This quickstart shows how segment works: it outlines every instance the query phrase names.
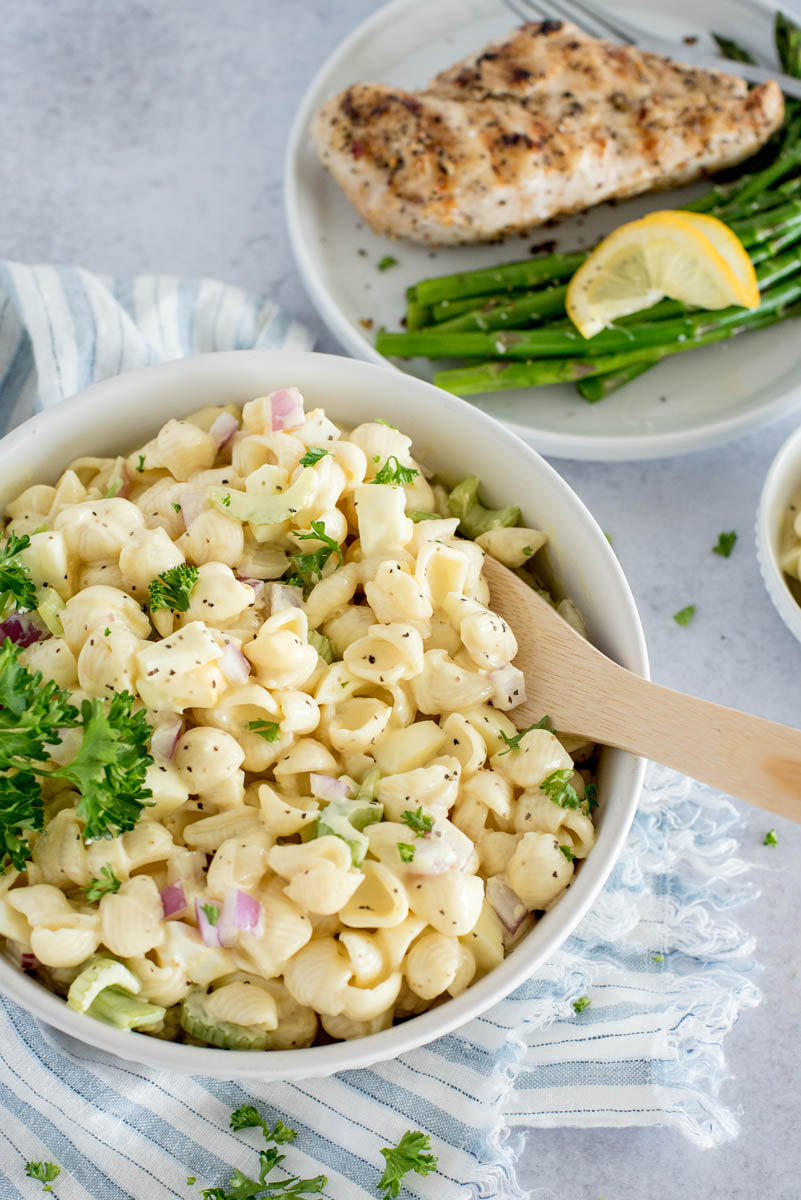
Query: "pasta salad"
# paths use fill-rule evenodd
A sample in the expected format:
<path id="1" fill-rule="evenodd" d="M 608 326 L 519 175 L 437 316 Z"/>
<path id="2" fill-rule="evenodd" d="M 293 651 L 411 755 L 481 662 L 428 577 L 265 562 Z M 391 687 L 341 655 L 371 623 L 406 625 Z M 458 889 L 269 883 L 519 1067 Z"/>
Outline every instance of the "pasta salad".
<path id="1" fill-rule="evenodd" d="M 590 746 L 554 732 L 547 717 L 521 733 L 507 714 L 525 697 L 513 632 L 490 607 L 482 566 L 485 552 L 529 576 L 546 535 L 521 525 L 518 508 L 486 509 L 473 476 L 449 490 L 415 462 L 410 438 L 378 418 L 345 432 L 318 407 L 307 413 L 297 388 L 285 388 L 244 404 L 208 408 L 167 424 L 126 458 L 78 458 L 53 486 L 36 483 L 7 506 L 0 563 L 0 929 L 8 956 L 81 1011 L 122 1028 L 226 1049 L 282 1049 L 368 1035 L 457 995 L 495 966 L 564 890 L 594 842 Z"/>

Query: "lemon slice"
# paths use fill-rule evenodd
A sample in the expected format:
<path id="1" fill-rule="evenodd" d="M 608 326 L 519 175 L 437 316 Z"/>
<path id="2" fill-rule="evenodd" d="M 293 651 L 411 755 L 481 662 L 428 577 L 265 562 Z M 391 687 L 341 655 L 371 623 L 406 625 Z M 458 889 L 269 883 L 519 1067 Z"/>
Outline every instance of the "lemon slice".
<path id="1" fill-rule="evenodd" d="M 734 305 L 754 309 L 760 301 L 755 269 L 741 242 L 723 222 L 706 215 L 667 210 L 653 213 L 620 227 L 599 244 L 569 282 L 566 300 L 567 313 L 583 336 L 589 339 L 616 319 L 648 308 L 666 296 L 703 309 L 719 309 Z"/>

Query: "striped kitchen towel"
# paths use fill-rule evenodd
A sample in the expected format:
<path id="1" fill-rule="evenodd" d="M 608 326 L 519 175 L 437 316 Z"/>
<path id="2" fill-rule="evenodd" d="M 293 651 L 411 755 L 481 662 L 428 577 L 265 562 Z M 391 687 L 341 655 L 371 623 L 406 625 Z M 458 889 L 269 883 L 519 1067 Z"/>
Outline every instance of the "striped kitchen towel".
<path id="1" fill-rule="evenodd" d="M 32 1195 L 23 1170 L 27 1161 L 54 1161 L 62 1166 L 54 1191 L 61 1200 L 153 1200 L 197 1194 L 197 1189 L 227 1185 L 234 1167 L 253 1176 L 258 1137 L 229 1131 L 229 1112 L 243 1103 L 255 1103 L 270 1121 L 280 1119 L 299 1132 L 282 1165 L 294 1176 L 327 1175 L 323 1197 L 373 1200 L 384 1163 L 379 1150 L 397 1143 L 408 1128 L 428 1132 L 439 1169 L 428 1176 L 408 1175 L 404 1195 L 525 1200 L 514 1170 L 526 1128 L 674 1125 L 700 1146 L 714 1146 L 736 1135 L 736 1119 L 716 1098 L 725 1073 L 721 1045 L 742 1007 L 759 1002 L 751 946 L 727 911 L 753 894 L 736 853 L 737 810 L 720 796 L 662 768 L 652 767 L 630 837 L 605 889 L 575 934 L 535 977 L 494 1008 L 456 1032 L 387 1064 L 300 1083 L 266 1084 L 180 1077 L 118 1061 L 41 1026 L 15 1004 L 0 999 L 0 1194 L 3 1200 Z M 0 430 L 106 376 L 168 358 L 220 348 L 308 346 L 308 334 L 273 305 L 215 281 L 149 276 L 123 282 L 100 278 L 78 268 L 38 267 L 0 263 Z M 592 1002 L 577 1013 L 573 1004 L 584 995 Z"/>

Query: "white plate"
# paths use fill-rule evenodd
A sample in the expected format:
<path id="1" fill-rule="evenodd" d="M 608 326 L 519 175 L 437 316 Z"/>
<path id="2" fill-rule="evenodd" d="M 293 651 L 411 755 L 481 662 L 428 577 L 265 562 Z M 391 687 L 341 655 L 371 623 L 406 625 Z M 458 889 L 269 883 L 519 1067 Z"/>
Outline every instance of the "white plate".
<path id="1" fill-rule="evenodd" d="M 310 120 L 321 103 L 355 81 L 377 81 L 410 88 L 422 86 L 435 72 L 511 29 L 516 21 L 498 0 L 394 0 L 357 28 L 328 59 L 312 82 L 297 114 L 287 151 L 285 201 L 290 238 L 302 278 L 323 320 L 350 353 L 371 361 L 385 361 L 373 348 L 374 331 L 382 325 L 397 329 L 403 312 L 405 287 L 423 277 L 527 257 L 531 245 L 557 236 L 561 248 L 589 245 L 617 225 L 651 208 L 673 206 L 702 187 L 597 209 L 563 222 L 556 230 L 541 229 L 499 245 L 446 248 L 438 251 L 373 235 L 317 159 L 308 134 Z M 595 406 L 587 404 L 571 386 L 545 387 L 473 398 L 474 403 L 506 423 L 545 455 L 600 460 L 642 459 L 684 453 L 723 443 L 801 406 L 801 341 L 797 326 L 781 323 L 773 328 L 672 358 Z M 698 49 L 710 49 L 704 30 L 726 32 L 770 57 L 772 12 L 753 0 L 673 0 L 667 12 L 660 0 L 640 0 L 636 17 L 654 33 L 677 39 L 700 34 Z M 414 359 L 403 368 L 431 380 L 432 364 Z M 399 265 L 381 274 L 376 265 L 386 253 L 397 257 Z M 370 332 L 361 322 L 373 322 Z"/>

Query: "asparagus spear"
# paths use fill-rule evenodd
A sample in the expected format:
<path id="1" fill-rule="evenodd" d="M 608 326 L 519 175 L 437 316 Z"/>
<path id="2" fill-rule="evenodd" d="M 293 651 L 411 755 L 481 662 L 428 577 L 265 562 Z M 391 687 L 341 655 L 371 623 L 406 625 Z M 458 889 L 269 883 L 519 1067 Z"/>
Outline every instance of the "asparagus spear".
<path id="1" fill-rule="evenodd" d="M 796 77 L 801 77 L 801 28 L 781 11 L 776 11 L 774 25 L 774 33 L 775 43 L 781 67 L 786 74 Z"/>
<path id="2" fill-rule="evenodd" d="M 639 360 L 628 367 L 605 374 L 596 375 L 577 382 L 576 389 L 583 398 L 589 403 L 595 403 L 617 390 L 652 368 L 656 364 L 649 360 Z"/>
<path id="3" fill-rule="evenodd" d="M 461 396 L 518 388 L 577 381 L 597 375 L 602 376 L 627 370 L 636 364 L 652 364 L 665 357 L 733 337 L 748 331 L 764 328 L 788 318 L 801 315 L 801 303 L 752 314 L 743 314 L 741 322 L 710 329 L 682 342 L 671 341 L 664 344 L 591 358 L 563 359 L 507 363 L 488 362 L 475 366 L 437 372 L 433 380 L 437 386 Z"/>
<path id="4" fill-rule="evenodd" d="M 416 286 L 417 299 L 421 304 L 430 305 L 446 299 L 489 294 L 503 290 L 515 290 L 570 277 L 586 259 L 587 252 L 557 253 L 537 259 L 525 260 L 494 267 L 441 276 L 419 282 Z"/>
<path id="5" fill-rule="evenodd" d="M 430 310 L 419 303 L 416 296 L 416 288 L 413 286 L 408 288 L 406 294 L 407 300 L 405 316 L 407 330 L 417 330 L 429 324 L 430 318 Z"/>
<path id="6" fill-rule="evenodd" d="M 497 301 L 436 324 L 437 331 L 449 331 L 492 330 L 524 326 L 558 315 L 564 314 L 567 285 L 563 284 L 527 293 L 500 305 Z"/>
<path id="7" fill-rule="evenodd" d="M 408 333 L 379 332 L 376 346 L 380 353 L 395 357 L 536 359 L 581 356 L 595 357 L 629 349 L 649 347 L 673 340 L 681 342 L 708 331 L 741 324 L 748 316 L 748 311 L 737 305 L 712 312 L 701 311 L 666 320 L 645 322 L 621 328 L 607 328 L 587 340 L 574 328 L 556 329 L 515 330 L 492 332 L 442 332 L 437 328 Z M 778 283 L 763 294 L 758 313 L 764 313 L 801 299 L 801 274 L 797 278 Z"/>
<path id="8" fill-rule="evenodd" d="M 724 57 L 731 60 L 756 65 L 756 59 L 746 50 L 740 46 L 737 42 L 722 35 L 712 32 L 711 35 Z"/>

